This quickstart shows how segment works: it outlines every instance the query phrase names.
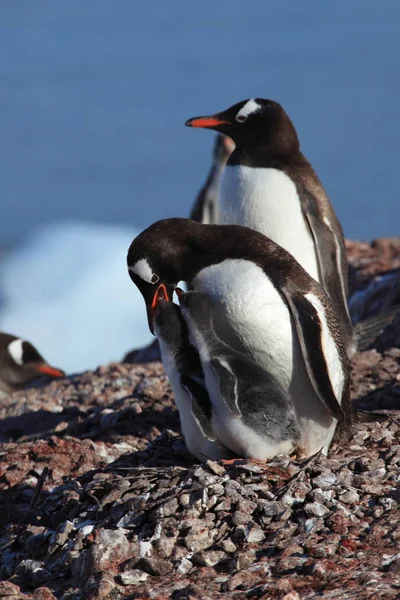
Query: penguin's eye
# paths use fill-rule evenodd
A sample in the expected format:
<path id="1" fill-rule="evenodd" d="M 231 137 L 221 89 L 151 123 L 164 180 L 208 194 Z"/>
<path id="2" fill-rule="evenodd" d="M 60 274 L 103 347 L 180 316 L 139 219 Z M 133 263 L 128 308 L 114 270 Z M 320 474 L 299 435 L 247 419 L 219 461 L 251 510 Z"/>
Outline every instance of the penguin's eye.
<path id="1" fill-rule="evenodd" d="M 239 121 L 237 122 L 242 123 L 246 121 L 247 120 L 247 116 L 246 115 L 242 115 L 238 114 L 236 117 L 236 121 Z"/>
<path id="2" fill-rule="evenodd" d="M 156 284 L 159 280 L 159 276 L 155 275 L 153 275 L 151 279 L 151 283 L 154 284 Z"/>

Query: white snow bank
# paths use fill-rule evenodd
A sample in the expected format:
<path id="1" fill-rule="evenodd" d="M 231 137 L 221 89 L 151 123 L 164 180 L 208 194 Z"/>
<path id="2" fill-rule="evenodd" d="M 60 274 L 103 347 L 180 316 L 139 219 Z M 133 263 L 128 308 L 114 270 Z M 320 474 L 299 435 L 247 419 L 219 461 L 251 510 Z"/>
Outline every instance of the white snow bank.
<path id="1" fill-rule="evenodd" d="M 126 266 L 126 256 L 129 245 L 138 232 L 122 228 L 76 222 L 63 222 L 45 226 L 26 239 L 23 244 L 6 255 L 0 265 L 0 292 L 2 301 L 0 312 L 0 330 L 15 334 L 31 341 L 50 363 L 63 369 L 67 372 L 74 372 L 96 367 L 111 360 L 119 360 L 127 350 L 147 344 L 153 338 L 149 332 L 143 299 L 129 278 Z"/>

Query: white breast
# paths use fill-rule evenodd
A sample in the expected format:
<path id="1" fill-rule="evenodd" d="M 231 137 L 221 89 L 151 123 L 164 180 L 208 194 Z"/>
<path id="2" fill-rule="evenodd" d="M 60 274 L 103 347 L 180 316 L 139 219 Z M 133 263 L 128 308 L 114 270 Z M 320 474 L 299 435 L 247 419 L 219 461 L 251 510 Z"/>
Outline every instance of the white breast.
<path id="1" fill-rule="evenodd" d="M 291 317 L 286 304 L 263 270 L 252 262 L 241 259 L 229 259 L 220 263 L 207 267 L 199 272 L 192 282 L 195 289 L 207 296 L 213 308 L 215 329 L 218 335 L 231 346 L 248 354 L 258 363 L 277 375 L 287 390 L 292 377 L 292 353 L 293 337 Z"/>
<path id="2" fill-rule="evenodd" d="M 294 403 L 294 407 L 303 435 L 301 446 L 305 454 L 309 455 L 323 447 L 327 451 L 333 435 L 336 423 L 327 412 L 317 397 L 307 374 L 292 317 L 285 301 L 261 268 L 250 261 L 239 259 L 229 259 L 218 264 L 207 267 L 198 273 L 192 282 L 195 289 L 208 297 L 213 309 L 215 330 L 222 340 L 251 357 L 257 363 L 276 376 L 285 390 L 289 391 Z"/>
<path id="3" fill-rule="evenodd" d="M 240 224 L 259 231 L 289 251 L 313 278 L 319 281 L 318 267 L 314 243 L 310 231 L 302 213 L 300 200 L 294 183 L 286 174 L 279 170 L 268 168 L 255 168 L 238 165 L 226 167 L 222 177 L 220 193 L 220 210 L 219 223 L 224 224 Z"/>

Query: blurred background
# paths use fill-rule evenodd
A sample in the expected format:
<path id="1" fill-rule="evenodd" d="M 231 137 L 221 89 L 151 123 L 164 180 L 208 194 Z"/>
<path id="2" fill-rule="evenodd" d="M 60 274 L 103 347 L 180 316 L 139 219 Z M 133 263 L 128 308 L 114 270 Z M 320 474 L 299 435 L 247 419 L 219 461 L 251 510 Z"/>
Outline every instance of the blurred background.
<path id="1" fill-rule="evenodd" d="M 340 217 L 347 237 L 362 239 L 399 235 L 399 194 L 396 181 L 398 170 L 400 63 L 400 4 L 396 0 L 328 3 L 317 0 L 294 0 L 206 1 L 194 4 L 183 0 L 140 3 L 124 0 L 85 2 L 78 0 L 2 0 L 0 12 L 0 329 L 31 340 L 49 361 L 68 371 L 79 371 L 116 358 L 150 340 L 143 301 L 126 274 L 125 255 L 131 239 L 152 221 L 169 216 L 186 216 L 209 168 L 213 133 L 184 128 L 186 118 L 221 110 L 240 100 L 256 96 L 275 99 L 284 106 L 297 128 L 303 152 L 315 167 Z"/>

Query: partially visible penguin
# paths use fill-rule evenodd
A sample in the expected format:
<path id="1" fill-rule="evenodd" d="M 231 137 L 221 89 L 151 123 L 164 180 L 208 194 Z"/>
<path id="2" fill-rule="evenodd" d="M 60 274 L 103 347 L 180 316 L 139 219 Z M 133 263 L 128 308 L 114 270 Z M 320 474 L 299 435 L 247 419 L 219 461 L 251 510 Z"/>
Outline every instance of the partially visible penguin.
<path id="1" fill-rule="evenodd" d="M 348 270 L 343 230 L 319 178 L 301 151 L 296 129 L 282 106 L 275 101 L 259 98 L 254 98 L 237 103 L 224 111 L 210 116 L 193 118 L 186 121 L 187 126 L 213 129 L 232 138 L 235 144 L 235 149 L 230 156 L 223 173 L 220 188 L 219 223 L 243 225 L 262 233 L 291 253 L 304 269 L 323 286 L 332 301 L 342 327 L 343 337 L 350 357 L 357 348 L 347 305 L 348 285 Z"/>
<path id="2" fill-rule="evenodd" d="M 179 411 L 182 431 L 189 451 L 201 461 L 209 459 L 218 460 L 232 458 L 232 453 L 217 439 L 211 424 L 211 403 L 205 385 L 199 355 L 189 341 L 188 332 L 178 306 L 168 299 L 164 286 L 160 286 L 153 307 L 154 329 L 160 344 L 162 359 L 164 367 L 173 390 L 176 404 Z"/>
<path id="3" fill-rule="evenodd" d="M 276 378 L 243 354 L 233 349 L 219 339 L 214 330 L 211 306 L 205 296 L 197 292 L 189 292 L 179 296 L 181 310 L 189 330 L 190 339 L 199 353 L 207 390 L 212 404 L 212 425 L 215 432 L 224 444 L 241 457 L 266 460 L 283 453 L 287 454 L 292 452 L 300 438 L 300 432 L 289 393 L 283 389 Z"/>
<path id="4" fill-rule="evenodd" d="M 0 332 L 0 392 L 8 394 L 23 388 L 26 384 L 35 379 L 45 376 L 53 378 L 59 378 L 64 376 L 64 372 L 49 365 L 36 349 L 31 343 L 15 336 L 6 333 Z"/>
<path id="5" fill-rule="evenodd" d="M 204 224 L 218 224 L 219 200 L 219 188 L 223 170 L 227 161 L 235 146 L 233 141 L 228 137 L 218 134 L 215 140 L 212 159 L 212 165 L 205 183 L 200 190 L 195 201 L 190 214 L 191 219 Z"/>

